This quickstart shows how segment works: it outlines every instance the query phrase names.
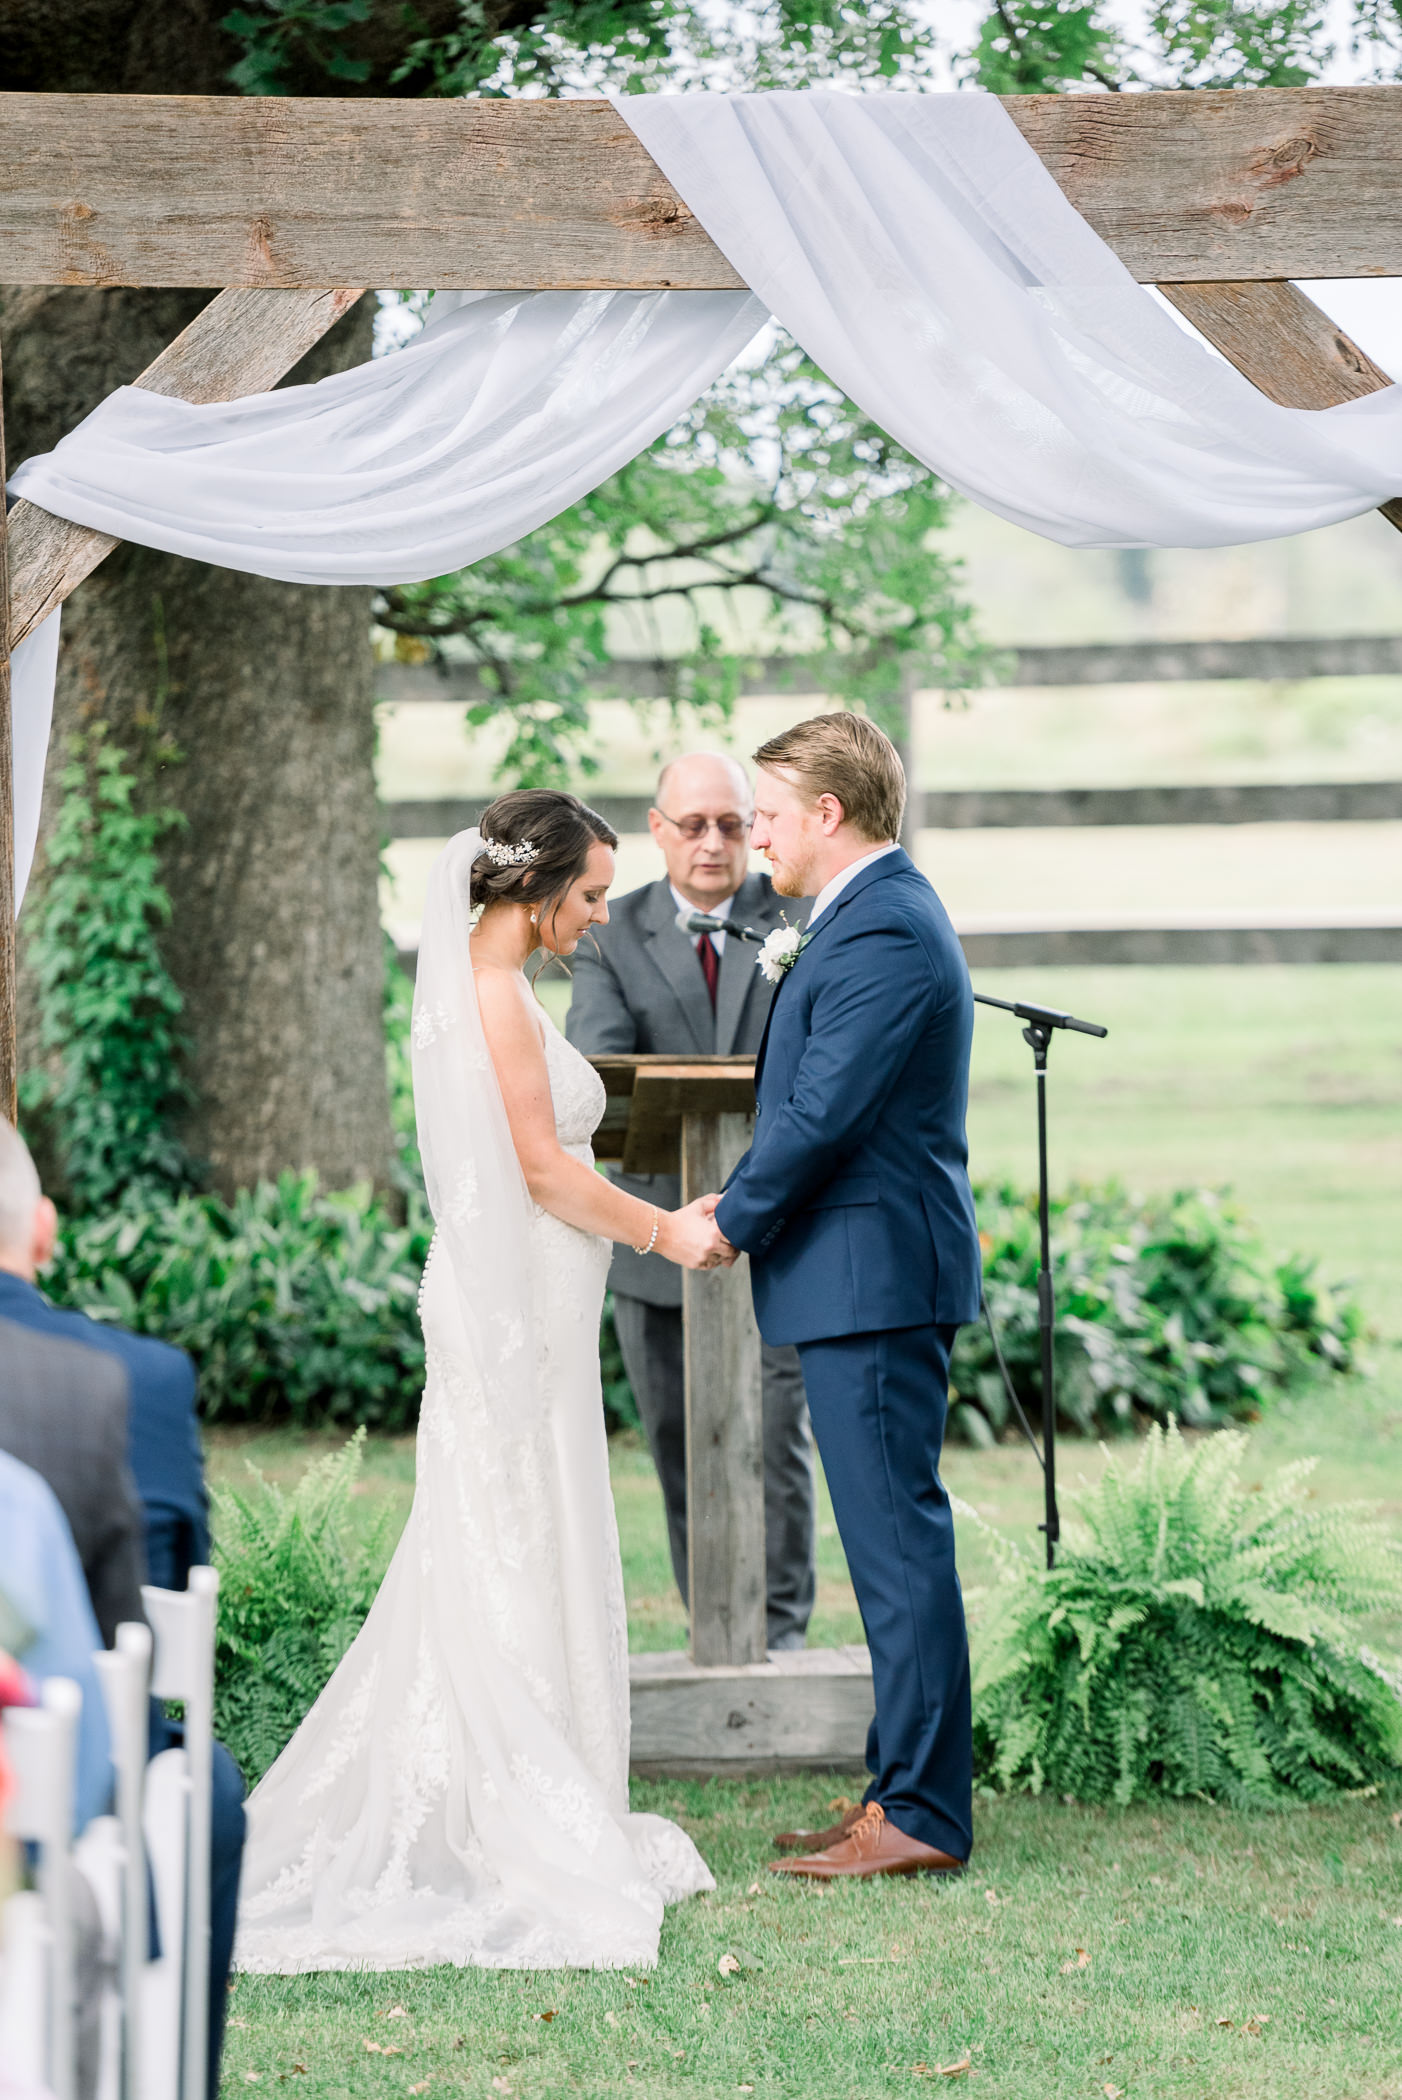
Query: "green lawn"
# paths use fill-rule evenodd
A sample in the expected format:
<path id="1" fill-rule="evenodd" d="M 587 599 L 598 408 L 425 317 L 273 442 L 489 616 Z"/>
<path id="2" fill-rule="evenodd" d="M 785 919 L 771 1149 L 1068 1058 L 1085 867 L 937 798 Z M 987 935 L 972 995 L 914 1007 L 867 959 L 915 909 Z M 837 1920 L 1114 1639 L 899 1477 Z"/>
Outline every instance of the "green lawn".
<path id="1" fill-rule="evenodd" d="M 718 1893 L 669 1913 L 658 1971 L 648 1975 L 426 1973 L 374 1978 L 240 1979 L 234 1991 L 225 2090 L 286 2084 L 308 2095 L 382 2096 L 434 2092 L 556 2100 L 559 2095 L 787 2095 L 803 2100 L 869 2100 L 967 2076 L 999 2100 L 1196 2095 L 1208 2100 L 1402 2100 L 1402 1794 L 1268 1816 L 1179 1803 L 1119 1813 L 1024 1800 L 977 1803 L 974 1871 L 958 1885 L 905 1884 L 820 1890 L 775 1883 L 764 1872 L 770 1831 L 819 1812 L 845 1781 L 636 1785 L 635 1802 L 682 1819 L 717 1872 Z M 1318 1454 L 1317 1494 L 1377 1499 L 1402 1530 L 1402 1307 L 1402 972 L 1346 970 L 980 972 L 978 986 L 1006 997 L 1010 987 L 1110 1024 L 1107 1043 L 1059 1038 L 1052 1053 L 1053 1170 L 1058 1180 L 1117 1173 L 1138 1189 L 1230 1181 L 1276 1245 L 1320 1253 L 1330 1276 L 1356 1275 L 1377 1329 L 1368 1375 L 1326 1380 L 1276 1406 L 1250 1431 L 1251 1478 L 1302 1454 Z M 621 1437 L 612 1451 L 634 1649 L 680 1646 L 685 1622 L 670 1582 L 660 1498 L 642 1446 Z M 970 1127 L 976 1172 L 1028 1178 L 1034 1153 L 1029 1055 L 1003 1015 L 980 1018 Z M 947 1454 L 950 1488 L 1004 1530 L 1035 1540 L 1041 1481 L 1030 1452 L 1014 1444 Z M 210 1438 L 212 1478 L 238 1478 L 245 1456 L 287 1480 L 327 1438 L 215 1429 Z M 829 1507 L 823 1498 L 815 1643 L 861 1638 Z M 407 1510 L 414 1472 L 411 1438 L 372 1441 L 359 1490 L 367 1509 Z M 991 1568 L 977 1530 L 961 1524 L 960 1565 L 975 1625 Z M 1062 1445 L 1063 1486 L 1101 1464 L 1093 1446 Z M 1379 1635 L 1402 1647 L 1399 1624 Z"/>

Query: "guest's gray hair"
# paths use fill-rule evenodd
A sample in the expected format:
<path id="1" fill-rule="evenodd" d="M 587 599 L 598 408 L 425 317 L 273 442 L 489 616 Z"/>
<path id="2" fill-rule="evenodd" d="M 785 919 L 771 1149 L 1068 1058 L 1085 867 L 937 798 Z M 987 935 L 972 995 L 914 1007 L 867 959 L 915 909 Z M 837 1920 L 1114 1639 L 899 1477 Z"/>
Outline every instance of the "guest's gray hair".
<path id="1" fill-rule="evenodd" d="M 28 1248 L 36 1210 L 42 1195 L 40 1179 L 27 1145 L 13 1126 L 0 1116 L 0 1250 L 11 1251 Z"/>

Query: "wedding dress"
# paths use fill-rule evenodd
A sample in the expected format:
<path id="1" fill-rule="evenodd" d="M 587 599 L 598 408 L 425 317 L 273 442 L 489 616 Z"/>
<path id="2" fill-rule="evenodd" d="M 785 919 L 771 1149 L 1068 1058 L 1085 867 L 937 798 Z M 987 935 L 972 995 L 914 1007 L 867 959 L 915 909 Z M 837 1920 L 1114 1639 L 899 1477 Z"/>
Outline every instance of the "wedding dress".
<path id="1" fill-rule="evenodd" d="M 251 1797 L 236 1961 L 245 1970 L 271 1972 L 429 1965 L 634 1967 L 655 1963 L 664 1904 L 715 1885 L 689 1837 L 665 1818 L 628 1812 L 629 1697 L 625 1605 L 601 1403 L 597 1336 L 611 1245 L 535 1207 L 525 1188 L 481 1027 L 469 954 L 469 874 L 481 837 L 472 831 L 450 841 L 432 874 L 414 1000 L 412 1055 L 420 1143 L 436 1230 L 419 1297 L 427 1354 L 413 1509 L 366 1624 L 294 1737 Z M 551 1024 L 544 1022 L 547 1065 L 560 1143 L 586 1163 L 606 1095 L 596 1072 Z"/>

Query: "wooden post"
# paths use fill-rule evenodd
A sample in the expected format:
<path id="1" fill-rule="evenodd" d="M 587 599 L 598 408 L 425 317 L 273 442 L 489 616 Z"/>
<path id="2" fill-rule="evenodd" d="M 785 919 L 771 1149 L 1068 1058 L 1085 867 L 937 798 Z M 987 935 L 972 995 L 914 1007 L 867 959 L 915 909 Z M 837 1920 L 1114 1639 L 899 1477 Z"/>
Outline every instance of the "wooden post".
<path id="1" fill-rule="evenodd" d="M 752 1309 L 747 1258 L 742 1256 L 732 1269 L 684 1273 L 685 1407 L 688 1524 L 688 1574 L 692 1660 L 699 1665 L 763 1663 L 766 1653 L 766 1569 L 760 1341 Z M 682 1202 L 723 1187 L 726 1177 L 750 1142 L 751 1119 L 743 1114 L 688 1114 L 681 1119 Z"/>
<path id="2" fill-rule="evenodd" d="M 3 409 L 0 404 L 0 1109 L 11 1124 L 17 1124 L 17 977 L 13 759 L 10 663 L 10 602 L 4 498 L 5 464 Z M 3 382 L 3 368 L 0 364 L 0 388 Z"/>

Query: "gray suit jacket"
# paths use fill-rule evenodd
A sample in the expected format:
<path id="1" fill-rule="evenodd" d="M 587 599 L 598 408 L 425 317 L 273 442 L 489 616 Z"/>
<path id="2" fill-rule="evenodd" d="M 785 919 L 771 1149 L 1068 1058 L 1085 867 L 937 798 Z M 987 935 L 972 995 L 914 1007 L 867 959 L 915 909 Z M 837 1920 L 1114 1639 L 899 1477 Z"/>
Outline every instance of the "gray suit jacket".
<path id="1" fill-rule="evenodd" d="M 676 927 L 677 906 L 666 878 L 610 901 L 610 922 L 595 932 L 597 952 L 586 937 L 571 959 L 573 987 L 566 1027 L 568 1039 L 587 1056 L 612 1053 L 751 1054 L 758 1052 L 774 990 L 756 968 L 757 947 L 731 935 L 725 940 L 713 1015 L 694 941 Z M 671 1263 L 617 1247 L 609 1281 L 615 1291 L 656 1305 L 681 1306 L 681 1270 Z M 733 900 L 730 922 L 767 932 L 785 923 L 804 924 L 812 902 L 778 897 L 767 874 L 750 874 Z M 678 1178 L 670 1176 L 629 1177 L 615 1171 L 617 1183 L 646 1201 L 673 1209 L 681 1199 Z"/>
<path id="2" fill-rule="evenodd" d="M 118 1623 L 144 1619 L 140 1590 L 145 1570 L 144 1519 L 128 1460 L 128 1379 L 121 1364 L 105 1353 L 35 1331 L 0 1316 L 0 1448 L 45 1478 L 68 1519 L 104 1643 L 111 1647 Z"/>

